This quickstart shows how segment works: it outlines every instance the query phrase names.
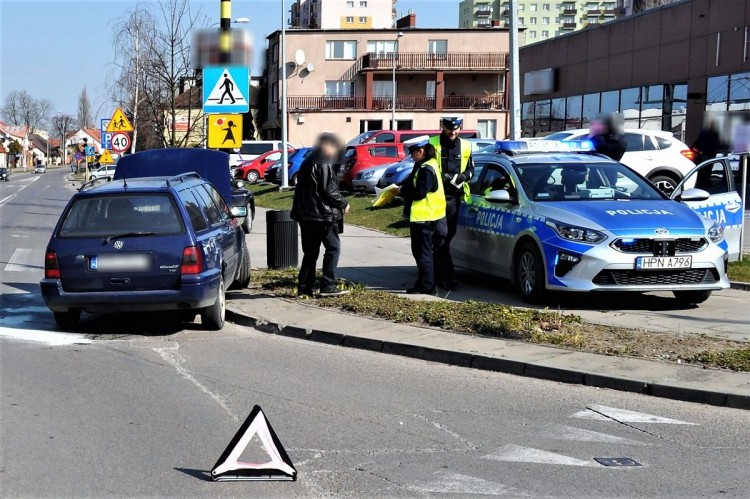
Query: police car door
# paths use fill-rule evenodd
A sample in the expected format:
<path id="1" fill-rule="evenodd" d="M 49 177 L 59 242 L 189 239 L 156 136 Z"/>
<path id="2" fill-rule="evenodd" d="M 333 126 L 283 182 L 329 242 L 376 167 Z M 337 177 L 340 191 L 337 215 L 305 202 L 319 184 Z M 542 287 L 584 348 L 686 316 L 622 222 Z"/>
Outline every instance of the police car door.
<path id="1" fill-rule="evenodd" d="M 728 244 L 729 260 L 734 261 L 738 260 L 740 252 L 740 234 L 743 222 L 743 214 L 741 198 L 734 185 L 734 178 L 729 161 L 725 158 L 717 158 L 700 164 L 689 173 L 678 186 L 672 195 L 673 200 L 686 189 L 695 188 L 707 191 L 710 195 L 706 201 L 685 201 L 684 203 L 703 216 L 715 220 L 725 227 L 724 237 Z"/>
<path id="2" fill-rule="evenodd" d="M 481 264 L 477 260 L 480 249 L 479 235 L 476 229 L 476 219 L 480 204 L 484 201 L 480 193 L 481 181 L 484 175 L 486 163 L 474 163 L 474 174 L 470 182 L 470 198 L 461 203 L 459 210 L 459 216 L 456 234 L 451 244 L 451 254 L 455 264 L 460 267 L 476 270 L 480 270 Z"/>

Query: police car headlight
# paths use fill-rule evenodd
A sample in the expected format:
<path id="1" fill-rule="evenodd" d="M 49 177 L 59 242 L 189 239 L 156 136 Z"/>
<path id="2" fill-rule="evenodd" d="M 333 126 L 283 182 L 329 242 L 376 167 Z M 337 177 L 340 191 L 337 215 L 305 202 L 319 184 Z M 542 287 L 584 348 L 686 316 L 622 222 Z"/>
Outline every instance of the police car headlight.
<path id="1" fill-rule="evenodd" d="M 608 237 L 601 232 L 587 228 L 575 226 L 552 220 L 547 220 L 546 224 L 554 229 L 561 238 L 573 241 L 591 244 L 596 244 L 606 239 Z"/>
<path id="2" fill-rule="evenodd" d="M 724 235 L 724 226 L 718 223 L 719 222 L 714 222 L 712 226 L 707 230 L 707 235 L 710 240 L 714 243 L 718 243 L 723 239 Z"/>

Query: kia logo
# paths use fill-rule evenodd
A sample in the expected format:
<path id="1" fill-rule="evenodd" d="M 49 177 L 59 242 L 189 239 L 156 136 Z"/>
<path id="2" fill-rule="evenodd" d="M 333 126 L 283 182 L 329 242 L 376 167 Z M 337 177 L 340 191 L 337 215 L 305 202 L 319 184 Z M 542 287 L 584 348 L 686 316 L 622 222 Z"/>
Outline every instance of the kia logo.
<path id="1" fill-rule="evenodd" d="M 655 234 L 658 235 L 662 236 L 669 235 L 670 232 L 667 229 L 663 228 L 659 228 L 654 231 Z"/>
<path id="2" fill-rule="evenodd" d="M 123 248 L 124 244 L 122 240 L 118 240 L 114 242 L 114 248 L 119 250 Z"/>

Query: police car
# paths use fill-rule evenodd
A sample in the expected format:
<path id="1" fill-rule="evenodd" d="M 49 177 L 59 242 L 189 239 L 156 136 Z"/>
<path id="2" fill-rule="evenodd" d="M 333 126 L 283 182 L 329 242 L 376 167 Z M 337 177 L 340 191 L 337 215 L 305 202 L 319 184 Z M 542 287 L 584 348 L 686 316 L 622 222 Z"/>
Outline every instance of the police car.
<path id="1" fill-rule="evenodd" d="M 549 291 L 671 291 L 679 301 L 693 305 L 705 301 L 713 291 L 730 287 L 726 272 L 729 253 L 725 233 L 726 223 L 705 216 L 712 196 L 696 180 L 698 168 L 687 176 L 670 199 L 647 180 L 627 167 L 595 153 L 591 141 L 552 142 L 553 141 L 498 141 L 495 151 L 474 154 L 475 174 L 470 185 L 471 198 L 461 206 L 457 233 L 451 248 L 455 265 L 512 280 L 526 301 L 537 302 Z M 722 168 L 732 173 L 727 163 L 718 160 L 709 164 L 711 172 Z"/>

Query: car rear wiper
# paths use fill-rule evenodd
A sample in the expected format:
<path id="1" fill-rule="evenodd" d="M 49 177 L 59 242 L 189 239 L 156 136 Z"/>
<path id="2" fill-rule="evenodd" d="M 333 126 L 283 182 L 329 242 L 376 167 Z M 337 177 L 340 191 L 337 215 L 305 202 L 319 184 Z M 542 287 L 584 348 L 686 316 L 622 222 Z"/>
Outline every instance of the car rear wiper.
<path id="1" fill-rule="evenodd" d="M 104 241 L 106 244 L 110 243 L 112 239 L 117 239 L 129 237 L 143 236 L 147 236 L 158 235 L 158 232 L 153 232 L 141 231 L 139 232 L 129 232 L 112 235 L 106 237 Z"/>

